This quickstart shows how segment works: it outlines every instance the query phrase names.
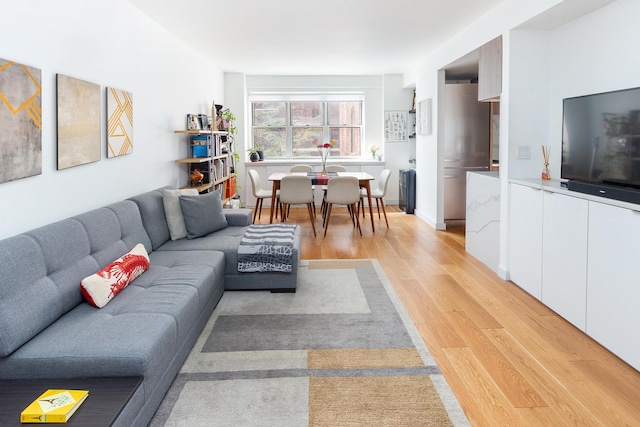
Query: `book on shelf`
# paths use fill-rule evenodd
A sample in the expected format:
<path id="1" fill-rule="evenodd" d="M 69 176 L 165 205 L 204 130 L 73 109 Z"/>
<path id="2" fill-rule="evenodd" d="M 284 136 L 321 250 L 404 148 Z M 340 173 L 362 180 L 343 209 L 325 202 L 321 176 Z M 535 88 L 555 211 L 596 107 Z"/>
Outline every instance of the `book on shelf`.
<path id="1" fill-rule="evenodd" d="M 22 411 L 20 421 L 22 423 L 66 423 L 86 399 L 89 392 L 86 390 L 71 390 L 49 389 L 32 402 L 27 408 Z"/>

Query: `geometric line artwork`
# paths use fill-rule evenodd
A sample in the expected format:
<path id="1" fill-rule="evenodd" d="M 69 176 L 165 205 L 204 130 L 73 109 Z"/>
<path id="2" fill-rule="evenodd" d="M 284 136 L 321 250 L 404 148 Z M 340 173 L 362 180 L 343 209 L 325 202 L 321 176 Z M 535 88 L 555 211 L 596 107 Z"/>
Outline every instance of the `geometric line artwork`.
<path id="1" fill-rule="evenodd" d="M 6 60 L 0 59 L 0 183 L 42 174 L 42 130 L 41 85 L 41 70 L 36 68 Z"/>
<path id="2" fill-rule="evenodd" d="M 107 157 L 110 158 L 130 154 L 133 150 L 133 105 L 132 94 L 128 92 L 112 88 L 107 88 L 107 115 L 108 119 L 107 126 L 108 130 L 107 135 Z"/>
<path id="3" fill-rule="evenodd" d="M 57 164 L 57 169 L 60 170 L 88 163 L 99 161 L 101 157 L 101 130 L 100 85 L 59 74 L 57 74 Z"/>

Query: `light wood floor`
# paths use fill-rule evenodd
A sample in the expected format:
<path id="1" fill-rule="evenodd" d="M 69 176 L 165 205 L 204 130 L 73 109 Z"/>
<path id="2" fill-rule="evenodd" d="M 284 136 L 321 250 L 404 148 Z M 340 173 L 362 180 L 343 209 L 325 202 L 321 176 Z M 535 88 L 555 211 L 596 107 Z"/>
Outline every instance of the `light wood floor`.
<path id="1" fill-rule="evenodd" d="M 302 259 L 321 259 L 376 258 L 385 270 L 431 352 L 473 426 L 640 426 L 640 373 L 623 362 L 512 283 L 504 281 L 464 250 L 464 226 L 458 226 L 446 231 L 435 231 L 413 215 L 408 215 L 388 206 L 390 228 L 376 218 L 376 233 L 372 233 L 368 213 L 361 238 L 354 230 L 345 211 L 334 210 L 327 237 L 322 237 L 322 218 L 316 217 L 318 236 L 314 238 L 306 209 L 292 209 L 290 220 L 303 226 Z M 270 217 L 265 209 L 259 222 L 267 223 Z"/>

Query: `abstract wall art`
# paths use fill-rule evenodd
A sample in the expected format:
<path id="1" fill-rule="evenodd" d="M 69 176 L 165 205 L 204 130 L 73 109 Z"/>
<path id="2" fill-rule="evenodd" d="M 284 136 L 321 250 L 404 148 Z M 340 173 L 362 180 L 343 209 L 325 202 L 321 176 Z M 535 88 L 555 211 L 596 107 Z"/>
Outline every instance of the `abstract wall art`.
<path id="1" fill-rule="evenodd" d="M 0 58 L 0 183 L 42 174 L 42 119 L 41 96 L 41 70 L 32 67 L 5 60 Z"/>
<path id="2" fill-rule="evenodd" d="M 57 81 L 57 169 L 60 170 L 88 163 L 99 161 L 101 157 L 100 144 L 101 144 L 100 85 L 58 74 Z"/>
<path id="3" fill-rule="evenodd" d="M 108 130 L 107 135 L 107 157 L 110 158 L 130 154 L 133 150 L 133 105 L 132 94 L 125 91 L 112 88 L 107 88 L 107 126 Z"/>

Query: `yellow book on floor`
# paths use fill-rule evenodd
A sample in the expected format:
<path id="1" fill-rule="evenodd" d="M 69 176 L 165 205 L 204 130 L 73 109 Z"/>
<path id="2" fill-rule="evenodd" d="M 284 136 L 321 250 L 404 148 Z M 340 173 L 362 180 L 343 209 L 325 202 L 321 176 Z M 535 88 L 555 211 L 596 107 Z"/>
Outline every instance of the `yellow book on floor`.
<path id="1" fill-rule="evenodd" d="M 41 395 L 22 412 L 20 422 L 23 423 L 66 423 L 88 396 L 88 391 L 84 390 L 68 390 L 50 389 Z"/>

